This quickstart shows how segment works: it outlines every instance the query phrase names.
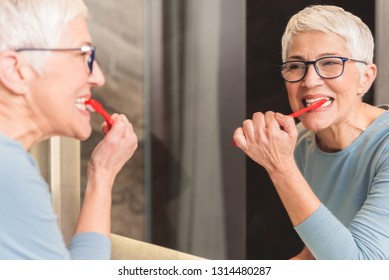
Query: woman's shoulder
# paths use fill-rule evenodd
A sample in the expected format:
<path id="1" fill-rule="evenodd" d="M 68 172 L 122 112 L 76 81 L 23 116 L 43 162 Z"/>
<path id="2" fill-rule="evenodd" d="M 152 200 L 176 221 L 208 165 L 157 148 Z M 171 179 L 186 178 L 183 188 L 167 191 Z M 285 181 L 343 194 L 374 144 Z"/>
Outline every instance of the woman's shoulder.
<path id="1" fill-rule="evenodd" d="M 380 111 L 377 115 L 372 123 L 367 127 L 366 131 L 370 131 L 373 133 L 378 133 L 380 134 L 387 133 L 389 137 L 389 106 L 387 105 L 381 105 L 376 107 L 386 110 L 384 111 Z"/>
<path id="2" fill-rule="evenodd" d="M 9 187 L 9 185 L 17 185 L 24 186 L 26 181 L 31 182 L 37 182 L 41 183 L 42 179 L 40 173 L 38 165 L 34 159 L 29 152 L 25 150 L 23 146 L 18 142 L 0 134 L 0 175 L 2 179 L 1 187 Z"/>
<path id="3" fill-rule="evenodd" d="M 386 111 L 389 111 L 389 104 L 383 104 L 375 106 Z"/>
<path id="4" fill-rule="evenodd" d="M 8 168 L 15 167 L 15 165 L 19 165 L 18 170 L 22 170 L 22 168 L 27 166 L 31 167 L 36 166 L 35 160 L 31 156 L 24 148 L 20 143 L 0 133 L 0 157 L 1 159 L 0 164 L 1 168 Z"/>

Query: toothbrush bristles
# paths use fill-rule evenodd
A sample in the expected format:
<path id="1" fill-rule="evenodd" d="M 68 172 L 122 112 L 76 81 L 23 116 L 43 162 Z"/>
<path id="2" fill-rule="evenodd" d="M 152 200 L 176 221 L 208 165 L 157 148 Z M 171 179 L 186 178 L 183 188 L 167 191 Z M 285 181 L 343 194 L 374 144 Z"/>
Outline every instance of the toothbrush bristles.
<path id="1" fill-rule="evenodd" d="M 84 103 L 89 111 L 98 113 L 104 118 L 110 128 L 113 124 L 113 121 L 110 116 L 104 109 L 103 107 L 97 100 L 93 99 L 88 99 L 90 100 L 86 100 Z"/>
<path id="2" fill-rule="evenodd" d="M 88 111 L 92 112 L 96 112 L 92 105 L 88 104 L 85 104 Z"/>

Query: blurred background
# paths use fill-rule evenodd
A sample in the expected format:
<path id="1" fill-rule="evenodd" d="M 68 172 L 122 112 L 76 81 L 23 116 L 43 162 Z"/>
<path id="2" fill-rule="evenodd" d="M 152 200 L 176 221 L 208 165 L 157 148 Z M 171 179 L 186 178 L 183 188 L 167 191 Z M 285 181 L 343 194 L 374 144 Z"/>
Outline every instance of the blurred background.
<path id="1" fill-rule="evenodd" d="M 124 168 L 115 182 L 113 201 L 113 233 L 145 241 L 212 259 L 287 259 L 298 253 L 302 246 L 265 171 L 246 157 L 231 144 L 233 133 L 245 118 L 251 117 L 254 112 L 271 110 L 290 113 L 286 92 L 276 66 L 281 62 L 281 37 L 287 22 L 294 13 L 310 4 L 336 4 L 359 16 L 376 35 L 379 30 L 381 45 L 385 42 L 384 29 L 376 29 L 376 24 L 386 21 L 379 11 L 389 11 L 384 1 L 366 1 L 344 0 L 333 1 L 243 0 L 117 0 L 107 1 L 85 0 L 90 10 L 90 28 L 97 50 L 97 59 L 106 76 L 106 85 L 94 92 L 95 98 L 101 101 L 109 113 L 118 112 L 125 113 L 133 124 L 139 139 L 139 147 L 133 158 Z M 85 174 L 86 163 L 93 148 L 102 136 L 100 129 L 102 118 L 94 114 L 92 123 L 94 131 L 91 138 L 81 144 L 81 174 Z M 366 102 L 379 103 L 386 98 L 373 88 L 366 96 Z M 378 84 L 380 88 L 385 88 L 385 80 Z M 85 178 L 81 176 L 81 186 L 85 185 Z"/>

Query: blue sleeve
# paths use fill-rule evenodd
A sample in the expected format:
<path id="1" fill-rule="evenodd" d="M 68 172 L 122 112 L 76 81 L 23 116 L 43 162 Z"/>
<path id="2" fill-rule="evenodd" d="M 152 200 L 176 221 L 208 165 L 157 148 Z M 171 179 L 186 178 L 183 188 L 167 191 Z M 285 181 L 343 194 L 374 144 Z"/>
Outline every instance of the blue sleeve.
<path id="1" fill-rule="evenodd" d="M 74 236 L 68 249 L 65 244 L 58 224 L 57 217 L 52 207 L 49 187 L 40 175 L 38 168 L 30 155 L 21 148 L 10 145 L 6 147 L 0 147 L 0 179 L 0 259 L 109 259 L 110 242 L 107 237 L 94 233 L 85 233 Z"/>
<path id="2" fill-rule="evenodd" d="M 78 260 L 106 260 L 110 259 L 111 249 L 111 244 L 109 238 L 101 234 L 90 232 L 86 232 L 84 233 L 79 233 L 74 236 L 73 237 L 68 247 L 70 251 L 71 259 Z"/>
<path id="3" fill-rule="evenodd" d="M 323 205 L 306 220 L 295 228 L 298 233 L 312 253 L 317 259 L 389 259 L 389 161 L 386 157 L 385 161 L 379 164 L 379 171 L 375 177 L 368 194 L 367 198 L 362 207 L 355 216 L 348 227 L 345 226 Z M 346 200 L 341 203 L 347 203 Z"/>
<path id="4" fill-rule="evenodd" d="M 388 134 L 387 116 L 382 115 L 382 119 L 374 125 L 369 127 L 370 132 L 366 131 L 358 143 L 354 142 L 353 150 L 348 153 L 343 153 L 336 156 L 315 151 L 314 134 L 304 138 L 296 149 L 295 155 L 297 164 L 311 186 L 323 203 L 310 217 L 294 228 L 315 257 L 322 260 L 337 259 L 389 259 L 389 145 L 386 139 Z M 319 177 L 321 169 L 326 171 L 324 177 Z M 311 183 L 315 180 L 320 181 L 319 187 Z M 332 162 L 331 167 L 326 169 L 325 165 Z M 299 135 L 300 139 L 308 133 Z"/>

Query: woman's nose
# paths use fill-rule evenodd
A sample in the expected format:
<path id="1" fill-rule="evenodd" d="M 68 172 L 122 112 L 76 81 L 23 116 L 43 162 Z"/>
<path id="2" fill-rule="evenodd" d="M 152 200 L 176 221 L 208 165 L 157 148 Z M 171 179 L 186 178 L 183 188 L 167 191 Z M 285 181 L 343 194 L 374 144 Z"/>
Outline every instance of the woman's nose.
<path id="1" fill-rule="evenodd" d="M 323 80 L 317 72 L 316 67 L 315 69 L 314 65 L 307 65 L 307 71 L 305 76 L 302 81 L 304 86 L 309 87 L 313 87 L 318 85 L 322 83 L 323 81 Z"/>
<path id="2" fill-rule="evenodd" d="M 104 85 L 105 83 L 105 78 L 103 73 L 100 67 L 97 62 L 98 61 L 94 61 L 93 71 L 92 72 L 89 77 L 89 82 L 98 87 Z"/>

